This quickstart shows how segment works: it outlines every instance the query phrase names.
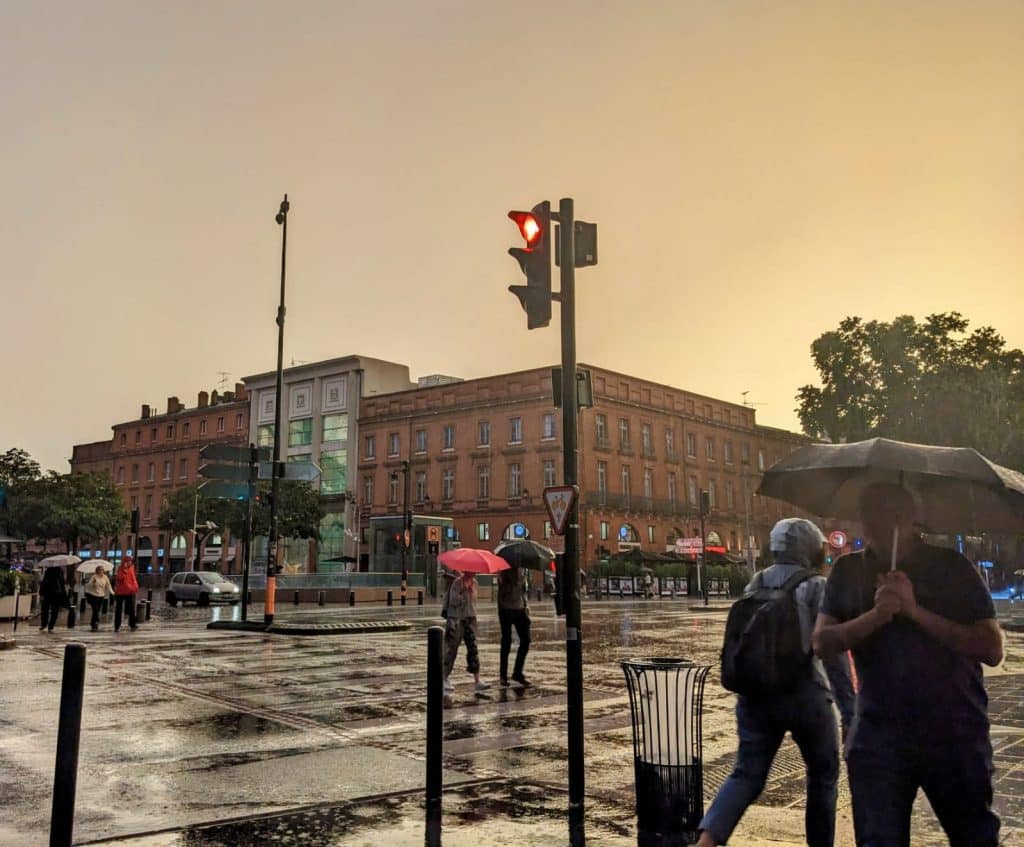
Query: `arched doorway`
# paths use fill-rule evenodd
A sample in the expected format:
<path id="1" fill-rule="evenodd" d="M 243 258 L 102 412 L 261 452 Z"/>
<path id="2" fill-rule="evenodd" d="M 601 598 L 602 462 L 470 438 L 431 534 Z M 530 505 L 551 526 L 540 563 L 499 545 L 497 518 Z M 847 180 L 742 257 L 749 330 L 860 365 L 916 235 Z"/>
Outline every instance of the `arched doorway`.
<path id="1" fill-rule="evenodd" d="M 529 528 L 524 524 L 520 522 L 514 522 L 507 525 L 504 530 L 502 536 L 502 540 L 507 541 L 511 541 L 528 539 L 530 536 Z"/>

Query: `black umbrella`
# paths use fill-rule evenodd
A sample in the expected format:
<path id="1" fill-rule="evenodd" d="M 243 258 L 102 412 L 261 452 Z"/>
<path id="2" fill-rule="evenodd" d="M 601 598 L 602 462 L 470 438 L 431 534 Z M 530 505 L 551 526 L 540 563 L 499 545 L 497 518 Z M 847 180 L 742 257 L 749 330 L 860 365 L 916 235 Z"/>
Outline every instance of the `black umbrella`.
<path id="1" fill-rule="evenodd" d="M 543 545 L 528 539 L 504 542 L 495 548 L 494 553 L 514 567 L 538 570 L 548 570 L 555 557 L 554 551 Z"/>

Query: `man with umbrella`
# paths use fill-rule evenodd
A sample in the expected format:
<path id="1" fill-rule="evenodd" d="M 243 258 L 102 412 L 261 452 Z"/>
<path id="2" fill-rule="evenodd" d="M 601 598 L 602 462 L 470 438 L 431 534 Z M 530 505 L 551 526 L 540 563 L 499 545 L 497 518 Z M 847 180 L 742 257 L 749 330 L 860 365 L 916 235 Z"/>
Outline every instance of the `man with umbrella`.
<path id="1" fill-rule="evenodd" d="M 530 636 L 531 622 L 528 601 L 527 573 L 515 565 L 506 570 L 499 572 L 497 576 L 498 587 L 497 596 L 499 621 L 501 634 L 500 639 L 499 671 L 501 687 L 509 686 L 508 663 L 511 650 L 512 630 L 514 626 L 518 639 L 518 647 L 511 679 L 523 687 L 527 687 L 531 684 L 524 675 L 524 665 L 531 641 Z"/>
<path id="2" fill-rule="evenodd" d="M 915 532 L 916 509 L 913 495 L 903 485 L 873 482 L 860 490 L 859 509 L 866 540 L 865 549 L 838 559 L 829 578 L 813 638 L 815 652 L 824 659 L 852 648 L 859 685 L 856 716 L 846 749 L 857 845 L 909 845 L 911 810 L 919 787 L 925 792 L 952 845 L 997 845 L 1000 819 L 991 811 L 993 769 L 986 696 L 980 663 L 996 666 L 1003 659 L 1003 644 L 991 598 L 971 563 L 958 552 L 925 544 Z"/>

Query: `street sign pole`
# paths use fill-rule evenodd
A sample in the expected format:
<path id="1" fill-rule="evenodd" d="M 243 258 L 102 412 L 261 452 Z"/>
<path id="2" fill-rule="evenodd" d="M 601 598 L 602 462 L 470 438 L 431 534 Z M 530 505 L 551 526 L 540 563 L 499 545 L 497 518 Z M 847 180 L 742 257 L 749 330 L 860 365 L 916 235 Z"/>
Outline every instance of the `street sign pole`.
<path id="1" fill-rule="evenodd" d="M 282 436 L 281 432 L 283 381 L 283 354 L 285 311 L 287 216 L 290 208 L 286 193 L 276 216 L 277 223 L 282 226 L 282 238 L 280 292 L 280 298 L 276 321 L 279 330 L 278 334 L 273 453 L 274 471 L 271 482 L 270 525 L 268 536 L 268 545 L 265 606 L 264 622 L 268 626 L 273 623 L 275 611 L 276 576 L 279 565 L 278 547 L 279 489 Z"/>
<path id="2" fill-rule="evenodd" d="M 250 444 L 249 479 L 247 505 L 247 512 L 243 552 L 243 570 L 241 612 L 241 620 L 247 622 L 249 586 L 249 579 L 251 560 L 253 525 L 253 503 L 255 496 L 255 488 L 259 462 L 259 452 L 254 444 Z"/>

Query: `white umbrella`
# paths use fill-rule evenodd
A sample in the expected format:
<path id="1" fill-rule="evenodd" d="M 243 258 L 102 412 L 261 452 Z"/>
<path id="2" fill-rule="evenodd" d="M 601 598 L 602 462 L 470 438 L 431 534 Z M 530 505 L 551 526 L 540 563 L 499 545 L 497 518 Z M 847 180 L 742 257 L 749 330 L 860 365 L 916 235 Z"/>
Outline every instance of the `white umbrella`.
<path id="1" fill-rule="evenodd" d="M 79 573 L 94 573 L 97 567 L 102 566 L 109 572 L 113 572 L 115 566 L 108 561 L 103 559 L 93 559 L 82 562 L 75 570 Z"/>
<path id="2" fill-rule="evenodd" d="M 65 567 L 79 564 L 82 560 L 80 557 L 68 554 L 60 554 L 45 558 L 36 563 L 36 567 L 42 569 L 56 567 Z"/>

